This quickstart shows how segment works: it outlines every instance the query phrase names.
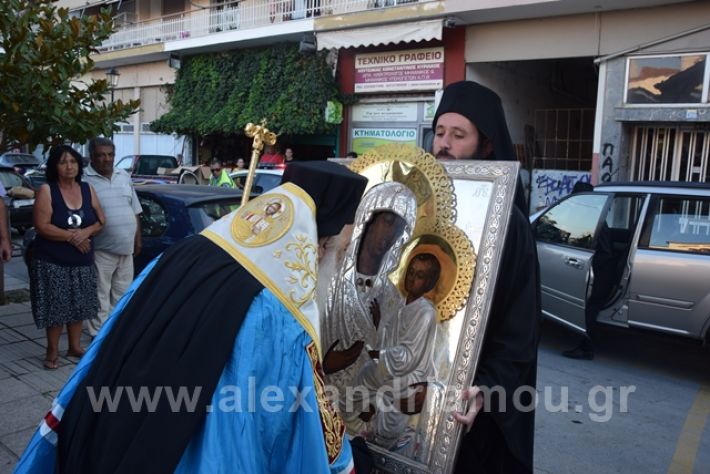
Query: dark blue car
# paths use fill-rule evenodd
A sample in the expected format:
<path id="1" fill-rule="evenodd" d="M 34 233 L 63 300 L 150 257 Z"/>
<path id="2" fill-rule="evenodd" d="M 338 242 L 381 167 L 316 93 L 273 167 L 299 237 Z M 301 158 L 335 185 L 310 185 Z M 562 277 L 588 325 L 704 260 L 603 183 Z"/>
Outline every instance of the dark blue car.
<path id="1" fill-rule="evenodd" d="M 134 271 L 136 275 L 152 260 L 163 252 L 170 246 L 182 239 L 200 232 L 216 220 L 238 208 L 241 203 L 242 191 L 238 189 L 220 188 L 197 185 L 186 185 L 170 184 L 160 185 L 159 184 L 135 186 L 143 211 L 141 215 L 142 252 L 134 259 Z M 33 227 L 26 234 L 23 241 L 23 256 L 28 267 L 31 256 L 32 246 L 36 233 Z M 252 193 L 252 198 L 257 196 L 257 193 Z"/>
<path id="2" fill-rule="evenodd" d="M 198 233 L 216 220 L 238 208 L 242 198 L 242 191 L 238 189 L 220 188 L 196 185 L 172 184 L 163 185 L 143 185 L 135 187 L 143 209 L 141 216 L 142 251 L 134 260 L 134 267 L 136 276 L 153 259 L 173 244 L 186 237 Z"/>

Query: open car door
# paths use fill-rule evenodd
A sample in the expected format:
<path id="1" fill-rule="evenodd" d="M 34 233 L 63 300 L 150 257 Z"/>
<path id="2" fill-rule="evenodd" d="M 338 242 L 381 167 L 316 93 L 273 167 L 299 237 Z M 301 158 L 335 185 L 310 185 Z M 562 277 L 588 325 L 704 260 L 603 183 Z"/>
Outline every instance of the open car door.
<path id="1" fill-rule="evenodd" d="M 585 309 L 592 258 L 597 235 L 603 223 L 612 195 L 608 193 L 592 192 L 571 195 L 542 213 L 534 223 L 534 229 L 540 265 L 543 314 L 579 331 L 585 331 Z"/>

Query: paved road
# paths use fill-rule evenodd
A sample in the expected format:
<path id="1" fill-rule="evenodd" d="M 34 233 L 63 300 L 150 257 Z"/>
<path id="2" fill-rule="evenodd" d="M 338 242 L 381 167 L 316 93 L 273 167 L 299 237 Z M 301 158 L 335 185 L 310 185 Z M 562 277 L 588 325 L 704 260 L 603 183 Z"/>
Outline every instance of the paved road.
<path id="1" fill-rule="evenodd" d="M 536 473 L 635 473 L 710 474 L 710 350 L 683 340 L 636 333 L 604 332 L 594 361 L 573 361 L 559 356 L 560 351 L 574 344 L 574 336 L 556 325 L 545 323 L 540 349 L 538 383 L 539 404 L 537 413 L 536 448 Z M 41 369 L 45 334 L 34 327 L 28 303 L 0 306 L 0 474 L 10 472 L 38 423 L 75 365 L 69 359 L 60 359 L 61 366 L 56 372 Z M 5 266 L 6 290 L 27 287 L 27 273 L 18 256 Z M 60 348 L 66 348 L 64 336 Z M 622 412 L 625 397 L 626 412 Z"/>
<path id="2" fill-rule="evenodd" d="M 539 355 L 538 392 L 553 410 L 546 410 L 541 399 L 536 416 L 536 471 L 543 473 L 669 473 L 710 474 L 710 350 L 684 340 L 640 333 L 626 333 L 616 330 L 603 332 L 596 359 L 592 361 L 573 361 L 560 356 L 560 351 L 575 345 L 575 336 L 552 323 L 545 323 Z M 569 394 L 567 404 L 559 405 L 564 386 Z M 621 412 L 623 391 L 627 394 L 626 413 Z M 590 391 L 594 386 L 593 397 L 590 404 Z M 551 393 L 552 397 L 545 397 L 545 390 Z"/>

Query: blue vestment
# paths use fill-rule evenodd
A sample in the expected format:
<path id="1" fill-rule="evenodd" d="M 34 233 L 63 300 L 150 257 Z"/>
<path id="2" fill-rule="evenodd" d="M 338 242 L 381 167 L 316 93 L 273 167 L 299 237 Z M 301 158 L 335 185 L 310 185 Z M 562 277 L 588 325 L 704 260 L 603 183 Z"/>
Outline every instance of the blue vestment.
<path id="1" fill-rule="evenodd" d="M 281 303 L 269 290 L 264 289 L 253 302 L 238 335 L 232 356 L 225 366 L 212 399 L 212 408 L 199 432 L 194 435 L 175 472 L 188 474 L 195 472 L 282 472 L 305 473 L 352 472 L 350 445 L 344 440 L 340 456 L 329 466 L 319 407 L 315 389 L 314 368 L 307 349 L 312 343 L 310 336 Z"/>
<path id="2" fill-rule="evenodd" d="M 230 357 L 224 368 L 212 398 L 211 408 L 199 428 L 193 435 L 177 467 L 175 472 L 234 472 L 257 473 L 267 472 L 350 473 L 354 471 L 351 448 L 347 439 L 340 438 L 342 444 L 326 445 L 324 429 L 327 425 L 320 416 L 323 397 L 317 397 L 320 378 L 312 339 L 305 329 L 268 289 L 264 289 L 254 298 L 238 334 Z M 155 260 L 142 273 L 130 287 L 54 402 L 52 410 L 43 421 L 17 464 L 15 473 L 55 472 L 57 435 L 55 429 L 72 397 L 86 375 L 102 344 L 136 290 L 155 265 Z"/>

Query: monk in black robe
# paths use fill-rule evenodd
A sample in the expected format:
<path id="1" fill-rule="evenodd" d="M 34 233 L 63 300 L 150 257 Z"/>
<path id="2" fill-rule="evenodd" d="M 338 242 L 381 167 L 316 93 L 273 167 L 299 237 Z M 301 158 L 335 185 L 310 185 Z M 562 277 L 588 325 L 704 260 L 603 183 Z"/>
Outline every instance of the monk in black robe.
<path id="1" fill-rule="evenodd" d="M 470 431 L 464 436 L 459 452 L 455 472 L 496 473 L 524 473 L 533 471 L 534 417 L 534 399 L 541 314 L 540 301 L 539 270 L 535 242 L 528 220 L 522 186 L 518 180 L 514 209 L 512 209 L 497 282 L 482 351 L 474 381 L 474 386 L 464 391 L 464 398 L 470 400 L 468 413 L 454 415 L 458 421 L 469 426 Z M 471 159 L 516 160 L 500 99 L 496 93 L 474 82 L 464 81 L 447 86 L 433 121 L 434 134 L 433 153 L 439 159 Z M 499 400 L 498 393 L 494 390 L 485 407 L 483 394 L 478 388 L 503 388 L 503 400 Z M 515 391 L 522 388 L 522 395 L 514 396 Z M 520 399 L 515 407 L 514 399 Z"/>

